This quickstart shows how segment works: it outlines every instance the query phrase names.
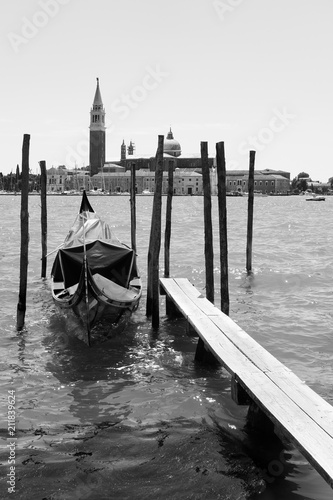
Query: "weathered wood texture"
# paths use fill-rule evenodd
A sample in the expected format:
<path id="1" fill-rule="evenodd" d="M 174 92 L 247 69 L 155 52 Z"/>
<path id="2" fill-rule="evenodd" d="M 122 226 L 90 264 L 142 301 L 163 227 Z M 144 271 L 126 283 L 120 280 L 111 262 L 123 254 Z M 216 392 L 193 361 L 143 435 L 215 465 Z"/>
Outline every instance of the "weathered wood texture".
<path id="1" fill-rule="evenodd" d="M 254 200 L 254 178 L 255 156 L 255 151 L 249 151 L 249 168 L 248 191 L 248 210 L 247 233 L 246 261 L 246 268 L 248 274 L 252 271 L 252 251 L 253 229 L 253 222 Z"/>
<path id="2" fill-rule="evenodd" d="M 226 195 L 226 170 L 224 146 L 223 141 L 216 144 L 217 179 L 218 177 L 218 195 L 219 217 L 220 248 L 220 279 L 221 301 L 221 309 L 225 314 L 229 315 L 229 297 L 228 274 L 228 254 L 227 231 L 227 218 Z"/>
<path id="3" fill-rule="evenodd" d="M 227 316 L 218 309 L 184 278 L 172 279 L 161 278 L 160 283 L 169 300 L 173 301 L 179 310 L 198 334 L 205 346 L 228 371 L 232 377 L 232 393 L 239 404 L 251 402 L 251 414 L 256 407 L 271 420 L 274 425 L 275 433 L 293 442 L 304 456 L 333 488 L 333 407 L 304 383 L 290 370 L 267 351 Z"/>
<path id="4" fill-rule="evenodd" d="M 167 196 L 166 217 L 165 229 L 164 248 L 164 277 L 170 277 L 170 245 L 171 237 L 172 215 L 172 209 L 173 187 L 173 172 L 174 166 L 173 161 L 170 160 L 168 170 L 168 192 Z"/>
<path id="5" fill-rule="evenodd" d="M 17 329 L 18 331 L 22 330 L 24 326 L 26 307 L 27 278 L 28 266 L 29 227 L 28 199 L 29 187 L 29 160 L 30 138 L 30 134 L 24 134 L 22 149 L 22 177 L 21 200 L 21 239 L 20 262 L 19 300 L 17 306 Z"/>
<path id="6" fill-rule="evenodd" d="M 150 238 L 148 254 L 147 275 L 147 291 L 146 316 L 152 316 L 152 324 L 153 328 L 159 328 L 159 258 L 161 242 L 161 219 L 162 197 L 163 167 L 163 156 L 164 136 L 159 134 L 158 139 L 158 147 L 156 155 L 155 187 L 152 216 Z"/>
<path id="7" fill-rule="evenodd" d="M 46 162 L 44 161 L 40 161 L 41 177 L 41 238 L 42 256 L 41 277 L 44 278 L 46 277 L 47 263 L 47 190 L 46 192 L 47 187 Z"/>
<path id="8" fill-rule="evenodd" d="M 131 246 L 135 253 L 136 253 L 136 246 L 137 248 L 136 241 L 136 174 L 135 167 L 136 169 L 135 163 L 132 163 L 131 168 L 131 179 L 130 194 L 131 216 Z"/>
<path id="9" fill-rule="evenodd" d="M 213 240 L 212 217 L 211 187 L 208 157 L 208 142 L 201 142 L 202 177 L 204 197 L 204 233 L 205 247 L 204 251 L 205 255 L 206 290 L 206 297 L 210 302 L 214 303 L 214 261 Z"/>

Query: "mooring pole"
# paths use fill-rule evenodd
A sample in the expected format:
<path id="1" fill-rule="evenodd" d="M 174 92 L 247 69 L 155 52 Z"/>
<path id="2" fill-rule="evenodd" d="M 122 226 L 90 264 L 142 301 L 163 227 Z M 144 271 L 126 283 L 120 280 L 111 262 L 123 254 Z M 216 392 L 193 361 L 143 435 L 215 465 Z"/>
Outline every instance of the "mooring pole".
<path id="1" fill-rule="evenodd" d="M 135 169 L 136 167 L 135 163 L 132 163 L 131 168 L 131 184 L 130 193 L 131 215 L 131 244 L 132 248 L 136 254 L 136 173 Z"/>
<path id="2" fill-rule="evenodd" d="M 228 277 L 228 254 L 227 231 L 227 219 L 226 196 L 226 168 L 225 159 L 224 142 L 220 142 L 216 144 L 217 171 L 218 179 L 218 195 L 219 217 L 220 247 L 220 276 L 221 284 L 220 282 L 221 296 L 221 311 L 228 315 L 229 315 L 229 300 Z"/>
<path id="3" fill-rule="evenodd" d="M 226 187 L 226 170 L 225 163 L 224 142 L 220 142 L 216 144 L 217 171 L 218 179 L 218 196 L 219 218 L 220 248 L 220 281 L 221 303 L 221 311 L 229 316 L 229 301 L 228 278 L 228 256 L 227 233 Z M 208 204 L 205 211 L 205 250 L 206 262 L 209 266 L 209 259 L 213 265 L 212 229 L 209 229 L 209 213 L 211 216 L 211 206 Z M 204 363 L 214 365 L 218 364 L 217 360 L 211 352 L 206 349 L 203 340 L 199 337 L 195 355 L 195 360 Z M 207 149 L 205 143 L 201 143 L 202 158 L 205 158 Z M 202 165 L 203 182 L 205 187 L 206 181 L 204 178 L 204 171 L 208 169 L 205 166 L 205 160 L 203 160 Z M 207 298 L 213 302 L 214 298 L 214 283 L 212 283 L 212 288 L 211 292 L 213 299 L 212 301 L 207 294 Z M 208 273 L 213 274 L 213 266 L 212 269 L 209 268 Z M 207 167 L 208 165 L 208 153 L 207 155 Z M 207 255 L 206 252 L 206 242 L 207 244 Z M 207 239 L 206 236 L 206 229 L 207 231 Z M 211 240 L 211 245 L 208 244 Z"/>
<path id="4" fill-rule="evenodd" d="M 19 296 L 19 300 L 17 306 L 17 330 L 20 331 L 23 329 L 24 325 L 26 306 L 27 278 L 28 264 L 29 227 L 28 199 L 29 187 L 29 158 L 30 136 L 29 134 L 24 134 L 22 150 L 22 179 L 21 202 L 21 239 L 20 262 L 20 273 Z"/>
<path id="5" fill-rule="evenodd" d="M 210 174 L 209 170 L 208 155 L 208 142 L 201 142 L 201 154 L 202 176 L 204 199 L 204 226 L 205 248 L 205 261 L 206 283 L 206 298 L 214 304 L 214 261 L 213 240 L 212 219 L 211 210 L 212 212 L 211 191 Z"/>
<path id="6" fill-rule="evenodd" d="M 253 228 L 253 220 L 254 198 L 254 177 L 255 155 L 256 151 L 249 151 L 249 169 L 248 192 L 248 210 L 247 233 L 246 261 L 246 269 L 248 274 L 250 274 L 252 270 L 252 250 Z"/>
<path id="7" fill-rule="evenodd" d="M 168 278 L 170 275 L 170 249 L 171 233 L 172 211 L 173 186 L 173 163 L 170 159 L 168 169 L 168 192 L 167 196 L 166 217 L 164 245 L 165 260 L 164 258 L 164 277 Z"/>
<path id="8" fill-rule="evenodd" d="M 162 195 L 163 171 L 163 154 L 164 136 L 159 134 L 158 139 L 158 147 L 156 157 L 155 184 L 155 188 L 153 204 L 153 208 L 148 256 L 147 300 L 146 309 L 146 316 L 152 316 L 152 328 L 159 328 L 159 257 L 161 241 L 161 217 Z"/>
<path id="9" fill-rule="evenodd" d="M 208 158 L 208 142 L 201 142 L 201 154 L 202 176 L 204 199 L 204 224 L 205 252 L 206 293 L 206 298 L 214 304 L 214 261 L 213 240 L 212 219 L 211 212 L 212 208 L 211 197 L 211 188 L 209 167 Z M 200 337 L 199 337 L 194 360 L 208 364 L 215 365 L 217 361 L 210 351 L 206 350 L 204 343 Z"/>
<path id="10" fill-rule="evenodd" d="M 47 261 L 47 207 L 46 184 L 47 179 L 46 172 L 46 161 L 40 161 L 41 177 L 41 187 L 40 185 L 41 191 L 41 236 L 42 256 L 42 260 L 41 277 L 44 278 L 46 277 Z"/>

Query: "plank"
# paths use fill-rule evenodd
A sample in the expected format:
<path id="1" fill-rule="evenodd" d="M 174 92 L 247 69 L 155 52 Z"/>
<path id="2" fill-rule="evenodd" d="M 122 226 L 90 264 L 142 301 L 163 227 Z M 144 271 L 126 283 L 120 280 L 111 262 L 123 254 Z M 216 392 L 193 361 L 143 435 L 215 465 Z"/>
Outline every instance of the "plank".
<path id="1" fill-rule="evenodd" d="M 220 314 L 211 317 L 212 321 L 218 326 L 222 333 L 226 336 L 243 352 L 250 356 L 254 364 L 263 371 L 266 372 L 281 368 L 281 363 L 272 355 L 259 344 L 229 317 L 225 315 L 220 311 Z"/>
<path id="2" fill-rule="evenodd" d="M 188 296 L 193 302 L 204 314 L 209 315 L 218 315 L 222 312 L 218 308 L 205 297 L 186 279 L 177 278 L 179 279 L 175 279 L 175 283 L 181 288 L 182 292 Z"/>
<path id="3" fill-rule="evenodd" d="M 333 441 L 330 437 L 324 430 L 284 393 L 266 376 L 261 373 L 247 373 L 244 371 L 239 376 L 242 380 L 242 385 L 246 386 L 247 391 L 256 403 L 274 423 L 281 432 L 292 441 L 305 457 L 333 488 Z"/>
<path id="4" fill-rule="evenodd" d="M 333 488 L 333 407 L 303 382 L 289 369 L 267 351 L 241 328 L 206 299 L 187 279 L 179 278 L 173 280 L 169 278 L 161 281 L 166 293 L 177 305 L 192 327 L 196 331 L 207 347 L 256 403 L 272 421 L 279 432 L 287 436 Z"/>
<path id="5" fill-rule="evenodd" d="M 198 309 L 191 299 L 187 297 L 182 290 L 175 281 L 169 278 L 160 278 L 160 282 L 165 291 L 167 295 L 175 304 L 186 320 L 189 315 L 198 314 Z M 164 284 L 167 280 L 167 285 L 165 286 Z"/>
<path id="6" fill-rule="evenodd" d="M 206 316 L 201 316 L 198 314 L 193 314 L 188 317 L 188 321 L 198 334 L 205 344 L 205 345 L 228 371 L 232 375 L 241 373 L 244 368 L 251 374 L 254 370 L 259 371 L 247 356 L 240 352 L 235 345 L 230 342 L 221 332 L 217 326 L 213 324 L 211 320 Z"/>
<path id="7" fill-rule="evenodd" d="M 312 418 L 317 421 L 328 434 L 333 438 L 333 407 L 326 401 L 302 381 L 288 368 L 260 345 L 227 316 L 220 312 L 220 315 L 211 317 L 212 320 L 230 340 L 260 369 L 294 401 Z"/>
<path id="8" fill-rule="evenodd" d="M 278 428 L 296 445 L 308 460 L 333 487 L 333 438 L 297 404 L 266 374 L 257 367 L 224 336 L 220 334 L 220 330 L 214 326 L 209 318 L 195 316 L 188 319 L 203 340 L 208 348 L 221 363 L 232 375 L 236 375 L 236 380 L 240 380 L 245 389 L 258 406 L 265 412 Z"/>
<path id="9" fill-rule="evenodd" d="M 292 372 L 281 371 L 281 372 L 268 373 L 267 376 L 286 394 L 312 419 L 326 432 L 331 439 L 333 439 L 333 408 L 330 404 L 303 382 Z"/>
<path id="10" fill-rule="evenodd" d="M 278 360 L 258 343 L 229 317 L 219 310 L 208 301 L 202 295 L 186 278 L 179 278 L 174 280 L 187 295 L 191 297 L 193 301 L 204 313 L 208 314 L 212 321 L 220 328 L 222 333 L 228 337 L 253 363 L 263 371 L 307 413 L 312 418 L 317 421 L 328 434 L 333 437 L 333 407 L 302 381 L 288 368 Z"/>

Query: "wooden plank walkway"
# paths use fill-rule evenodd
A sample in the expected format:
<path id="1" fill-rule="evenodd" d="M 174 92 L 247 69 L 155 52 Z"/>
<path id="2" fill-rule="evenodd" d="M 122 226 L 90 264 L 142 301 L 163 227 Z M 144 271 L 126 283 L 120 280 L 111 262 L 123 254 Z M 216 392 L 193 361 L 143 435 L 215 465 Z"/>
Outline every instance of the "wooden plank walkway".
<path id="1" fill-rule="evenodd" d="M 210 302 L 185 278 L 160 278 L 161 293 L 166 295 L 168 304 L 172 303 L 186 319 L 202 340 L 205 346 L 232 376 L 232 394 L 237 403 L 241 400 L 242 393 L 261 410 L 273 422 L 276 435 L 285 437 L 296 445 L 304 456 L 329 484 L 333 489 L 333 407 L 303 382 L 289 369 L 268 352 L 234 322 Z"/>

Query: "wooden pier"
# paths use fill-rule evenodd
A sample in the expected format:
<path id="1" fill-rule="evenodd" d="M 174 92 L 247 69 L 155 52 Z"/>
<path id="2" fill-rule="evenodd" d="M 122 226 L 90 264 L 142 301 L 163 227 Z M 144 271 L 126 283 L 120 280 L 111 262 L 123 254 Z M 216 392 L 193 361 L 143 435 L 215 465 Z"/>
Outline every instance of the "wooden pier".
<path id="1" fill-rule="evenodd" d="M 262 430 L 271 428 L 279 438 L 290 440 L 333 489 L 333 407 L 299 379 L 296 375 L 261 346 L 232 320 L 209 301 L 185 278 L 160 278 L 161 294 L 166 295 L 166 310 L 168 315 L 177 311 L 182 314 L 204 343 L 205 349 L 211 353 L 231 375 L 231 393 L 235 403 L 249 405 L 248 417 L 254 426 L 258 424 Z"/>

